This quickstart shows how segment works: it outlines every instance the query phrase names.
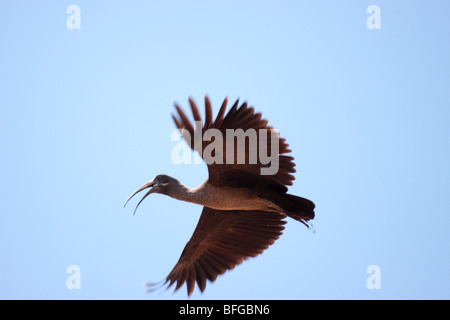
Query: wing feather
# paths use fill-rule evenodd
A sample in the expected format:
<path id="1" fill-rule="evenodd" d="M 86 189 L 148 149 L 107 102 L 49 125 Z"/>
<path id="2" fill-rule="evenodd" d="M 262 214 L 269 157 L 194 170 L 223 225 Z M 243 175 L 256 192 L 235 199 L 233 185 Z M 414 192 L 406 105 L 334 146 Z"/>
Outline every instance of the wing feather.
<path id="1" fill-rule="evenodd" d="M 249 143 L 245 142 L 245 163 L 241 164 L 237 162 L 238 146 L 234 141 L 224 141 L 223 149 L 221 153 L 223 158 L 223 164 L 214 163 L 208 164 L 209 179 L 209 183 L 216 186 L 243 185 L 250 187 L 253 185 L 264 186 L 270 186 L 282 191 L 287 191 L 287 186 L 292 185 L 294 179 L 295 166 L 294 157 L 285 155 L 291 152 L 285 138 L 280 137 L 268 124 L 267 120 L 262 119 L 261 113 L 255 112 L 254 108 L 248 106 L 247 102 L 242 103 L 239 107 L 239 100 L 236 101 L 225 116 L 228 98 L 225 98 L 213 123 L 212 118 L 212 109 L 209 97 L 205 95 L 205 121 L 202 128 L 203 133 L 207 130 L 212 128 L 220 131 L 225 140 L 228 129 L 241 129 L 245 132 L 250 129 L 255 129 L 257 136 L 256 148 L 257 156 L 257 163 L 250 163 L 250 148 Z M 194 150 L 194 143 L 193 139 L 196 128 L 179 106 L 174 104 L 179 117 L 173 116 L 173 119 L 177 128 L 187 130 L 190 134 L 190 140 L 185 137 L 185 141 Z M 278 156 L 278 171 L 272 175 L 261 175 L 261 169 L 271 165 L 260 161 L 260 154 L 264 152 L 268 156 L 272 156 L 272 152 L 276 152 Z M 202 121 L 197 105 L 193 99 L 189 97 L 189 102 L 193 115 L 194 121 Z M 234 159 L 233 163 L 227 163 L 227 157 L 226 152 L 230 146 L 226 145 L 231 143 L 234 151 Z M 267 144 L 260 143 L 260 129 L 267 129 Z M 273 136 L 278 139 L 278 150 L 271 150 L 271 140 Z M 201 147 L 202 156 L 204 150 L 213 141 L 201 141 L 199 144 Z"/>
<path id="2" fill-rule="evenodd" d="M 285 222 L 282 214 L 272 212 L 254 211 L 223 211 L 204 207 L 196 228 L 191 238 L 185 247 L 179 260 L 165 280 L 169 287 L 176 283 L 175 291 L 182 287 L 186 282 L 188 295 L 192 294 L 196 282 L 201 292 L 205 290 L 207 280 L 211 282 L 215 281 L 218 276 L 233 268 L 249 257 L 255 257 L 260 254 L 272 244 L 282 233 Z"/>

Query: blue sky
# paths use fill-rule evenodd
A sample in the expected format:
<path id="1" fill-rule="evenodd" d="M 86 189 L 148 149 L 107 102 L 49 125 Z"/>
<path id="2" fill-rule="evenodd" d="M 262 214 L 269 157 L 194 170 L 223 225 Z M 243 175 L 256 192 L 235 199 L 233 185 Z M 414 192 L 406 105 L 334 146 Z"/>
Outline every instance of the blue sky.
<path id="1" fill-rule="evenodd" d="M 144 294 L 143 281 L 154 282 L 165 278 L 176 263 L 199 218 L 201 207 L 158 195 L 149 196 L 133 217 L 134 202 L 124 210 L 123 202 L 136 189 L 159 173 L 170 174 L 192 188 L 207 178 L 206 165 L 175 165 L 171 160 L 173 122 L 170 117 L 175 100 L 186 108 L 189 95 L 202 104 L 205 93 L 210 95 L 216 113 L 223 98 L 247 100 L 288 140 L 297 166 L 296 181 L 288 192 L 314 200 L 316 204 L 315 234 L 291 219 L 282 237 L 258 258 L 249 260 L 207 286 L 205 293 L 194 292 L 193 299 L 450 299 L 450 216 L 450 128 L 450 32 L 449 1 L 229 1 L 220 3 L 208 1 L 5 1 L 0 2 L 0 209 L 0 298 L 53 299 L 185 299 L 186 291 Z M 66 8 L 76 4 L 81 9 L 81 29 L 68 30 Z M 66 268 L 73 264 L 80 268 L 81 289 L 68 290 Z M 368 6 L 379 5 L 382 29 L 367 29 Z M 373 264 L 380 268 L 381 289 L 367 288 L 367 268 Z"/>

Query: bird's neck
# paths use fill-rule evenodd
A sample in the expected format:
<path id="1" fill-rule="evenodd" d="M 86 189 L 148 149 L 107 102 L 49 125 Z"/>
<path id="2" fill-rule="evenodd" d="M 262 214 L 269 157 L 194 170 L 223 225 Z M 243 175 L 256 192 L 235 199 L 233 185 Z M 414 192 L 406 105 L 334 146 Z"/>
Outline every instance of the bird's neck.
<path id="1" fill-rule="evenodd" d="M 206 181 L 195 188 L 190 188 L 179 182 L 178 181 L 177 187 L 172 189 L 168 195 L 173 198 L 180 200 L 198 204 L 203 205 L 205 204 L 203 194 L 204 196 L 204 191 L 206 183 Z"/>

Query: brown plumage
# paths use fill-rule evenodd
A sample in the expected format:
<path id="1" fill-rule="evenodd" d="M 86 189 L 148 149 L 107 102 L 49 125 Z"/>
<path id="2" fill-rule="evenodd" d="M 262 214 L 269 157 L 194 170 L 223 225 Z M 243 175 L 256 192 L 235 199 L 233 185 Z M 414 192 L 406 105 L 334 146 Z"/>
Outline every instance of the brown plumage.
<path id="1" fill-rule="evenodd" d="M 238 157 L 240 150 L 232 144 L 234 152 L 234 161 L 227 161 L 226 156 L 230 141 L 226 140 L 220 148 L 215 148 L 211 155 L 223 160 L 208 164 L 209 178 L 199 186 L 192 189 L 185 186 L 175 179 L 166 175 L 159 175 L 132 194 L 127 201 L 140 191 L 151 188 L 139 202 L 136 208 L 150 193 L 161 193 L 176 199 L 199 204 L 204 206 L 197 227 L 184 249 L 178 262 L 166 278 L 165 283 L 170 287 L 176 282 L 176 291 L 186 282 L 188 295 L 192 294 L 196 281 L 201 292 L 205 290 L 206 280 L 212 282 L 220 275 L 251 257 L 255 257 L 271 245 L 282 233 L 285 223 L 284 218 L 288 216 L 305 224 L 309 220 L 314 218 L 314 203 L 307 199 L 287 194 L 287 186 L 292 185 L 294 169 L 293 157 L 285 155 L 290 152 L 288 145 L 268 123 L 245 102 L 239 108 L 237 100 L 226 115 L 227 97 L 223 103 L 214 122 L 209 98 L 205 96 L 205 120 L 203 121 L 195 102 L 189 99 L 194 121 L 201 121 L 201 125 L 197 126 L 191 122 L 181 108 L 175 103 L 177 114 L 172 116 L 176 126 L 182 134 L 187 144 L 202 155 L 215 140 L 194 140 L 201 131 L 201 138 L 208 129 L 214 129 L 225 137 L 228 129 L 256 130 L 257 149 L 250 150 L 249 143 L 244 144 L 245 161 L 240 163 Z M 271 175 L 261 175 L 261 169 L 271 166 L 259 158 L 252 160 L 251 153 L 256 151 L 258 155 L 263 148 L 267 155 L 277 152 L 278 158 L 278 171 Z M 271 135 L 278 140 L 278 150 L 271 150 Z M 260 129 L 266 129 L 268 139 L 266 144 L 261 138 Z"/>

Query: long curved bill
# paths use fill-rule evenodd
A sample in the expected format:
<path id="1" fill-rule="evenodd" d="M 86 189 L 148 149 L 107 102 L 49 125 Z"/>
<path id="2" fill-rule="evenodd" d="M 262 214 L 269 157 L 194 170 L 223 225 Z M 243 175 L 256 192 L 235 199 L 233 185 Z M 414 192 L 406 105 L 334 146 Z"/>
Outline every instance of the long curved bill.
<path id="1" fill-rule="evenodd" d="M 140 188 L 133 193 L 127 200 L 124 205 L 124 207 L 126 206 L 130 199 L 136 195 L 138 193 L 148 188 L 151 188 L 154 184 L 153 180 L 145 184 Z M 148 195 L 152 193 L 152 189 L 150 189 L 139 202 L 136 207 L 133 213 L 134 216 L 135 214 L 135 213 L 137 209 L 141 203 Z"/>

